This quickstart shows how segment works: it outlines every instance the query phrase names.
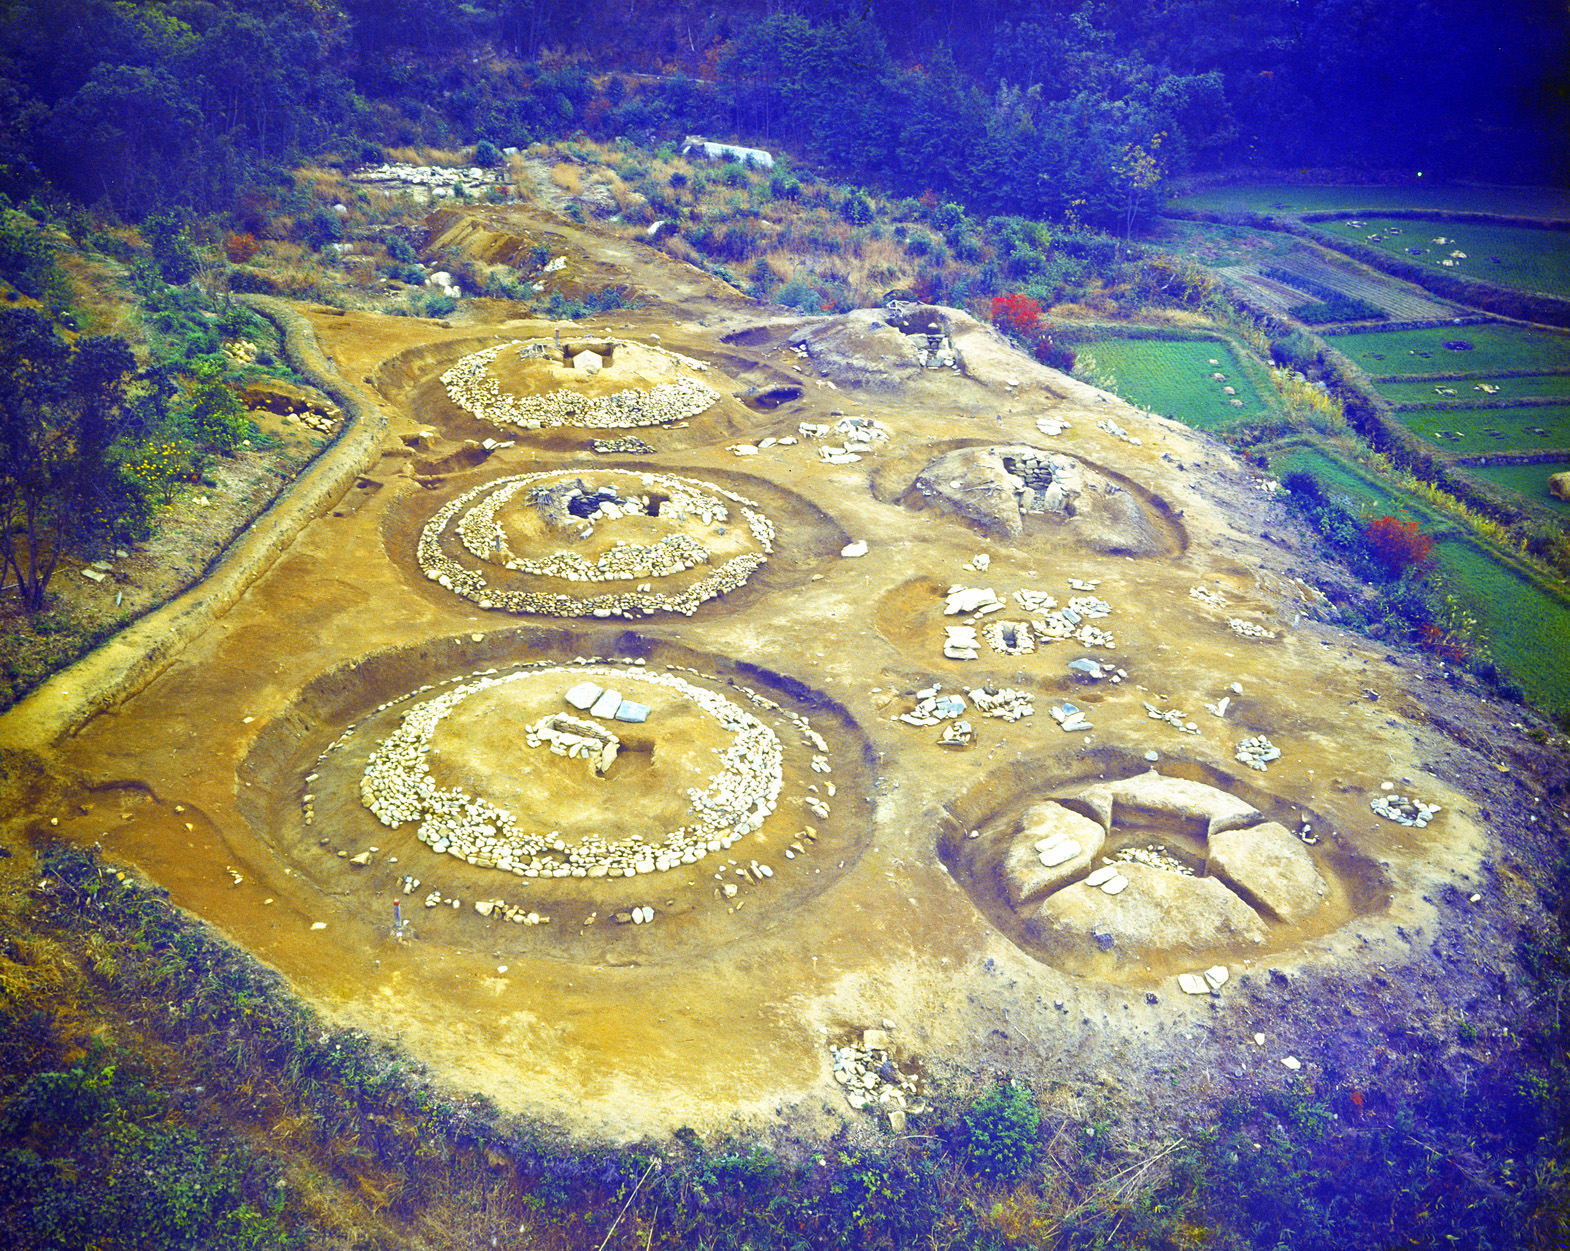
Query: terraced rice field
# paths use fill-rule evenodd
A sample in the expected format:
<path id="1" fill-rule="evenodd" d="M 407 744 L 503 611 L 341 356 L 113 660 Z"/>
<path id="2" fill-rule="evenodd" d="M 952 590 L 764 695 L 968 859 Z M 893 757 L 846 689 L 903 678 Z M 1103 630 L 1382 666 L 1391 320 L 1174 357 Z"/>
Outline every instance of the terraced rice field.
<path id="1" fill-rule="evenodd" d="M 1384 331 L 1352 335 L 1326 335 L 1325 339 L 1371 375 L 1445 375 L 1463 371 L 1485 373 L 1503 370 L 1555 371 L 1570 366 L 1570 335 L 1523 329 L 1498 323 L 1402 331 Z M 1449 340 L 1470 343 L 1469 350 L 1449 350 L 1443 345 Z"/>
<path id="2" fill-rule="evenodd" d="M 1372 304 L 1396 321 L 1421 321 L 1452 317 L 1458 314 L 1455 307 L 1397 280 L 1344 270 L 1305 250 L 1297 252 L 1277 262 L 1279 268 Z M 1291 307 L 1315 301 L 1318 297 L 1261 275 L 1256 265 L 1217 268 L 1217 272 L 1247 287 L 1255 300 L 1273 313 L 1284 314 Z"/>
<path id="3" fill-rule="evenodd" d="M 1466 540 L 1436 542 L 1432 558 L 1480 623 L 1494 661 L 1521 685 L 1531 699 L 1550 709 L 1565 709 L 1570 703 L 1570 608 L 1562 601 L 1542 591 Z"/>
<path id="4" fill-rule="evenodd" d="M 1213 189 L 1171 199 L 1172 207 L 1196 211 L 1292 212 L 1424 209 L 1440 211 L 1484 212 L 1552 219 L 1570 218 L 1570 192 L 1556 188 L 1471 186 L 1467 185 L 1402 187 L 1257 184 Z"/>
<path id="5" fill-rule="evenodd" d="M 1461 222 L 1441 222 L 1369 217 L 1315 224 L 1331 237 L 1343 237 L 1401 258 L 1465 276 L 1525 290 L 1562 295 L 1570 294 L 1570 232 Z"/>
<path id="6" fill-rule="evenodd" d="M 1545 398 L 1570 400 L 1570 373 L 1511 377 L 1446 379 L 1438 378 L 1417 381 L 1395 382 L 1375 377 L 1378 392 L 1394 404 L 1471 404 Z"/>
<path id="7" fill-rule="evenodd" d="M 1366 481 L 1329 457 L 1310 449 L 1294 448 L 1272 459 L 1272 471 L 1280 476 L 1298 469 L 1311 473 L 1332 496 L 1342 496 L 1365 506 L 1371 514 L 1414 519 L 1436 539 L 1432 555 L 1436 568 L 1479 621 L 1495 662 L 1525 689 L 1531 699 L 1551 709 L 1570 708 L 1570 605 L 1538 588 L 1458 533 L 1452 522 L 1438 522 L 1432 511 L 1392 490 Z"/>
<path id="8" fill-rule="evenodd" d="M 1570 406 L 1537 406 L 1505 409 L 1467 409 L 1444 411 L 1401 411 L 1396 415 L 1414 433 L 1459 455 L 1480 455 L 1499 452 L 1524 451 L 1570 447 Z"/>
<path id="9" fill-rule="evenodd" d="M 1544 504 L 1570 518 L 1570 502 L 1557 499 L 1548 495 L 1548 481 L 1552 474 L 1570 472 L 1570 460 L 1537 464 L 1509 465 L 1467 466 L 1465 472 Z"/>
<path id="10" fill-rule="evenodd" d="M 1195 428 L 1211 429 L 1233 421 L 1261 415 L 1267 406 L 1230 347 L 1221 342 L 1117 338 L 1097 340 L 1081 346 L 1080 354 L 1094 356 L 1099 377 L 1114 376 L 1116 381 L 1115 391 L 1124 399 Z M 1223 389 L 1231 386 L 1237 394 L 1228 396 Z"/>

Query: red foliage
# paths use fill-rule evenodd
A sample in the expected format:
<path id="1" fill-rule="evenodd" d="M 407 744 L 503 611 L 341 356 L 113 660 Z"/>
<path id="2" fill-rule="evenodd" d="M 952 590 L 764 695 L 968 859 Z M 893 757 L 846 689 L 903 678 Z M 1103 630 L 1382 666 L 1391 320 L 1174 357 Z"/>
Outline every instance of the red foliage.
<path id="1" fill-rule="evenodd" d="M 1040 330 L 1041 309 L 1038 300 L 1016 293 L 992 297 L 991 306 L 991 316 L 994 324 L 1006 334 L 1026 340 L 1033 340 Z"/>
<path id="2" fill-rule="evenodd" d="M 1400 577 L 1408 568 L 1421 566 L 1429 559 L 1433 539 L 1419 531 L 1416 522 L 1402 522 L 1391 516 L 1385 516 L 1369 522 L 1365 530 L 1365 537 L 1372 553 L 1392 578 Z"/>
<path id="3" fill-rule="evenodd" d="M 224 245 L 226 256 L 231 263 L 241 264 L 251 260 L 259 249 L 259 241 L 251 234 L 247 233 L 229 234 Z"/>

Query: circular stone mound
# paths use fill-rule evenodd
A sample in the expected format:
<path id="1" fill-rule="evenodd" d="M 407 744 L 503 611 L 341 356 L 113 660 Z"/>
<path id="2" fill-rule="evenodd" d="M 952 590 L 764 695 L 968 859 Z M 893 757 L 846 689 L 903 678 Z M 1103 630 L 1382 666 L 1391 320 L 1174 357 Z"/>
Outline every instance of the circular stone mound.
<path id="1" fill-rule="evenodd" d="M 707 364 L 658 347 L 614 339 L 563 347 L 552 340 L 515 340 L 464 356 L 440 376 L 452 401 L 475 418 L 528 430 L 565 426 L 611 429 L 659 425 L 698 416 L 719 399 L 719 393 L 693 375 L 707 371 Z"/>
<path id="2" fill-rule="evenodd" d="M 1159 514 L 1158 505 L 1113 476 L 1071 455 L 1023 445 L 962 447 L 937 458 L 922 470 L 905 494 L 905 503 L 950 511 L 986 535 L 1014 543 L 1026 536 L 1027 522 L 1034 521 L 1065 530 L 1089 550 L 1115 555 L 1156 556 L 1182 549 L 1175 523 Z"/>
<path id="3" fill-rule="evenodd" d="M 482 484 L 448 502 L 426 524 L 417 542 L 416 559 L 425 577 L 485 608 L 566 617 L 640 617 L 667 610 L 691 615 L 703 602 L 742 586 L 773 551 L 775 527 L 752 500 L 710 484 L 666 474 L 596 469 L 587 473 L 553 471 L 507 477 Z"/>
<path id="4" fill-rule="evenodd" d="M 395 828 L 413 820 L 420 842 L 472 864 L 526 877 L 630 877 L 693 863 L 758 829 L 775 807 L 783 779 L 779 737 L 756 717 L 722 695 L 667 672 L 590 666 L 535 669 L 472 679 L 410 709 L 369 758 L 361 785 L 362 802 L 384 825 Z"/>

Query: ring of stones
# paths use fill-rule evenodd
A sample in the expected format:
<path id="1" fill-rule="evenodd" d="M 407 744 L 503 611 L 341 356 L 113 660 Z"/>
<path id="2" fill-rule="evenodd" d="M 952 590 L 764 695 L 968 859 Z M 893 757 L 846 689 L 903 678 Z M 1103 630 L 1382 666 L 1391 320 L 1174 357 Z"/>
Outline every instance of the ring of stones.
<path id="1" fill-rule="evenodd" d="M 385 825 L 396 828 L 408 821 L 419 821 L 417 837 L 434 851 L 523 877 L 625 877 L 667 870 L 725 849 L 760 826 L 775 808 L 782 782 L 782 748 L 773 730 L 724 696 L 671 674 L 621 668 L 576 666 L 557 670 L 533 670 L 479 679 L 456 687 L 407 711 L 400 726 L 372 752 L 361 782 L 362 803 Z M 458 788 L 439 788 L 431 777 L 426 757 L 435 727 L 468 697 L 505 684 L 557 672 L 574 682 L 596 675 L 618 686 L 638 682 L 663 686 L 700 707 L 735 736 L 720 753 L 720 767 L 705 787 L 688 789 L 690 822 L 652 841 L 635 834 L 619 839 L 593 837 L 571 845 L 556 832 L 521 831 L 512 813 Z"/>
<path id="2" fill-rule="evenodd" d="M 591 397 L 565 386 L 534 396 L 503 394 L 498 380 L 488 373 L 489 366 L 502 353 L 515 348 L 522 359 L 545 358 L 551 349 L 549 340 L 517 340 L 465 355 L 440 376 L 450 398 L 459 407 L 480 419 L 530 430 L 567 425 L 607 429 L 651 426 L 698 416 L 719 399 L 719 392 L 693 377 L 680 377 L 674 382 L 658 383 L 647 391 L 633 387 L 605 396 Z M 706 363 L 651 345 L 612 339 L 614 346 L 627 346 L 668 359 L 674 366 L 697 372 L 707 371 Z"/>
<path id="3" fill-rule="evenodd" d="M 665 490 L 676 513 L 693 515 L 707 524 L 729 520 L 727 500 L 739 507 L 749 532 L 762 551 L 739 554 L 714 567 L 711 573 L 675 591 L 640 590 L 582 596 L 559 593 L 515 591 L 493 586 L 481 571 L 464 566 L 441 550 L 441 538 L 454 518 L 463 513 L 455 528 L 464 548 L 479 560 L 500 549 L 501 537 L 495 517 L 498 510 L 527 486 L 571 476 L 559 470 L 507 477 L 481 484 L 444 505 L 424 527 L 416 546 L 416 560 L 427 578 L 484 608 L 566 617 L 650 615 L 659 609 L 690 615 L 704 602 L 742 586 L 773 552 L 775 526 L 752 500 L 713 485 L 672 475 L 642 474 L 642 485 Z M 700 541 L 683 533 L 674 533 L 651 545 L 629 544 L 613 548 L 593 564 L 574 551 L 562 550 L 541 559 L 513 559 L 506 567 L 512 572 L 594 583 L 672 576 L 709 562 L 710 552 Z"/>

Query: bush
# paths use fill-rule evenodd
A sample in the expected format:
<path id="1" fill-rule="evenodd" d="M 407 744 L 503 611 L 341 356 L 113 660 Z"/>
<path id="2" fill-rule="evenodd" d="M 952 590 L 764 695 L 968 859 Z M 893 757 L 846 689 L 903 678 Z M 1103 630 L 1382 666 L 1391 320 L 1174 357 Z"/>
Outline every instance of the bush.
<path id="1" fill-rule="evenodd" d="M 848 223 L 858 226 L 869 225 L 874 219 L 876 214 L 870 199 L 864 194 L 858 191 L 852 191 L 840 205 L 840 215 Z"/>
<path id="2" fill-rule="evenodd" d="M 482 137 L 476 145 L 474 156 L 475 165 L 482 168 L 490 169 L 499 167 L 503 161 L 503 155 L 500 149 L 490 140 Z"/>
<path id="3" fill-rule="evenodd" d="M 396 261 L 406 265 L 414 263 L 418 260 L 416 251 L 410 242 L 400 235 L 393 234 L 388 240 L 386 247 L 389 257 Z"/>
<path id="4" fill-rule="evenodd" d="M 1400 578 L 1407 570 L 1422 566 L 1429 559 L 1433 539 L 1421 533 L 1415 521 L 1402 522 L 1391 516 L 1385 516 L 1369 522 L 1365 529 L 1365 536 L 1370 552 L 1392 579 Z"/>
<path id="5" fill-rule="evenodd" d="M 1027 340 L 1032 339 L 1040 329 L 1041 306 L 1036 300 L 1017 292 L 994 297 L 991 302 L 991 318 L 995 326 L 1009 336 Z"/>
<path id="6" fill-rule="evenodd" d="M 1031 1169 L 1035 1162 L 1037 1147 L 1035 1138 L 1039 1125 L 1039 1112 L 1029 1090 L 1010 1081 L 996 1085 L 988 1095 L 974 1104 L 963 1115 L 968 1163 L 974 1172 L 991 1180 L 1010 1182 Z"/>

